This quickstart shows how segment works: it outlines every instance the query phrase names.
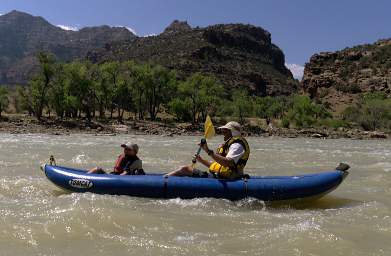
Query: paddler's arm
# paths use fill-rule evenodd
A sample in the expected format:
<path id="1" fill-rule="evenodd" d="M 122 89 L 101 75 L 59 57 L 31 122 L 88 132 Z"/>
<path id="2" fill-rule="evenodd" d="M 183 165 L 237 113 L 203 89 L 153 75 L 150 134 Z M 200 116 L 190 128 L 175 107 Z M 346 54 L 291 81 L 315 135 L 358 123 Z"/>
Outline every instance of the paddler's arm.
<path id="1" fill-rule="evenodd" d="M 232 167 L 232 168 L 235 167 L 234 160 L 220 155 L 213 152 L 210 153 L 212 154 L 208 155 L 218 163 L 223 166 Z"/>
<path id="2" fill-rule="evenodd" d="M 221 165 L 223 166 L 232 167 L 232 168 L 235 167 L 235 163 L 233 159 L 228 158 L 215 153 L 214 152 L 209 150 L 207 143 L 201 145 L 202 149 L 215 161 Z M 208 166 L 209 168 L 210 164 L 210 162 Z"/>
<path id="3" fill-rule="evenodd" d="M 209 168 L 211 164 L 212 163 L 207 160 L 203 158 L 199 155 L 196 155 L 195 157 L 198 162 Z"/>

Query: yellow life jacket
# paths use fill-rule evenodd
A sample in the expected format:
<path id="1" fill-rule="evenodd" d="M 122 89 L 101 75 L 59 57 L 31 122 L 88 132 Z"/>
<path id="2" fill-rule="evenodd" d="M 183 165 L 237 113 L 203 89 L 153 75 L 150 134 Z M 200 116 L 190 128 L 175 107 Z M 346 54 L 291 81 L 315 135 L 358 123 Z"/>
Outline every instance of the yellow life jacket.
<path id="1" fill-rule="evenodd" d="M 238 143 L 242 145 L 245 151 L 242 156 L 233 168 L 227 167 L 220 164 L 216 162 L 214 162 L 210 165 L 209 170 L 212 174 L 218 178 L 229 179 L 233 179 L 241 177 L 243 174 L 244 168 L 249 158 L 250 153 L 250 149 L 248 143 L 245 138 L 239 137 L 233 137 L 228 140 L 221 146 L 217 150 L 217 154 L 225 157 L 228 153 L 230 146 L 235 143 Z"/>

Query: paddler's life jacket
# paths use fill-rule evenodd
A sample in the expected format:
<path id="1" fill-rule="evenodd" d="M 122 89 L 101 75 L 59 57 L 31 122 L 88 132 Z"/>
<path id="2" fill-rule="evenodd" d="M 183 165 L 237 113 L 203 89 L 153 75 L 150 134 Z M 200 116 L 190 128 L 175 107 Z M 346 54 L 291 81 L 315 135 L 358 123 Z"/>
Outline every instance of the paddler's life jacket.
<path id="1" fill-rule="evenodd" d="M 121 154 L 118 158 L 115 165 L 113 174 L 119 174 L 123 172 L 123 171 L 127 171 L 130 166 L 136 161 L 140 159 L 136 156 L 130 156 L 123 154 Z"/>
<path id="2" fill-rule="evenodd" d="M 243 176 L 244 168 L 249 158 L 250 153 L 250 149 L 248 143 L 245 138 L 239 137 L 233 137 L 228 140 L 222 145 L 218 148 L 216 153 L 220 155 L 225 157 L 228 153 L 230 146 L 235 143 L 240 143 L 243 147 L 245 152 L 233 168 L 224 166 L 216 162 L 214 162 L 210 165 L 209 170 L 214 176 L 218 178 L 229 179 L 234 179 Z"/>

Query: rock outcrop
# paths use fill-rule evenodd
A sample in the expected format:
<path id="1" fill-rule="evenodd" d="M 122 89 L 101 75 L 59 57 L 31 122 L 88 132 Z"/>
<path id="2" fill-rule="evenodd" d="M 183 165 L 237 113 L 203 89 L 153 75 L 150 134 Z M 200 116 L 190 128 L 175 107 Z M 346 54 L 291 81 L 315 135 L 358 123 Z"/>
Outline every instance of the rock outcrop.
<path id="1" fill-rule="evenodd" d="M 38 51 L 48 51 L 52 53 L 61 61 L 69 61 L 78 58 L 83 58 L 87 52 L 95 48 L 102 47 L 107 43 L 115 41 L 128 40 L 135 38 L 135 35 L 130 32 L 126 28 L 105 26 L 86 28 L 76 31 L 64 30 L 51 24 L 41 17 L 36 17 L 29 14 L 17 11 L 13 11 L 0 17 L 0 83 L 21 84 L 25 84 L 34 71 L 37 63 L 35 56 Z"/>
<path id="2" fill-rule="evenodd" d="M 380 40 L 373 44 L 361 45 L 335 52 L 327 52 L 313 55 L 310 60 L 305 66 L 304 75 L 302 82 L 302 87 L 303 91 L 309 93 L 311 97 L 320 99 L 330 103 L 337 108 L 340 105 L 348 104 L 357 99 L 359 94 L 367 92 L 381 91 L 387 94 L 391 94 L 391 39 L 386 40 Z"/>
<path id="3" fill-rule="evenodd" d="M 283 52 L 271 42 L 271 34 L 262 28 L 249 25 L 237 24 L 215 25 L 202 28 L 192 28 L 185 22 L 175 21 L 158 36 L 140 37 L 132 41 L 113 43 L 108 45 L 103 49 L 92 51 L 88 54 L 88 60 L 99 63 L 115 60 L 123 61 L 130 60 L 143 63 L 148 62 L 159 64 L 179 71 L 179 75 L 184 77 L 196 72 L 200 72 L 217 77 L 223 84 L 227 90 L 235 88 L 246 88 L 252 93 L 258 95 L 289 95 L 298 90 L 298 81 L 294 79 L 291 73 L 285 66 L 285 58 Z"/>
<path id="4" fill-rule="evenodd" d="M 168 34 L 176 33 L 187 32 L 191 30 L 192 29 L 191 26 L 186 22 L 188 21 L 182 21 L 174 20 L 164 31 L 163 33 L 167 35 Z"/>

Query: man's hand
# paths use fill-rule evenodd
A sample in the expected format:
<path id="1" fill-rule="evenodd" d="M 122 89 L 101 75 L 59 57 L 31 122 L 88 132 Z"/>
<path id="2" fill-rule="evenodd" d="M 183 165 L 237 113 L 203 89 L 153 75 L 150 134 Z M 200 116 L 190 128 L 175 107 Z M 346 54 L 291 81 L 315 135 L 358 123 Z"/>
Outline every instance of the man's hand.
<path id="1" fill-rule="evenodd" d="M 206 152 L 210 151 L 209 150 L 207 143 L 206 141 L 205 143 L 201 144 L 203 143 L 199 143 L 198 146 L 199 146 Z"/>
<path id="2" fill-rule="evenodd" d="M 209 168 L 211 164 L 211 163 L 203 158 L 199 155 L 195 155 L 193 159 L 194 159 L 198 162 Z"/>
<path id="3" fill-rule="evenodd" d="M 197 160 L 195 161 L 202 162 L 204 160 L 200 155 L 196 155 L 193 157 Z"/>

